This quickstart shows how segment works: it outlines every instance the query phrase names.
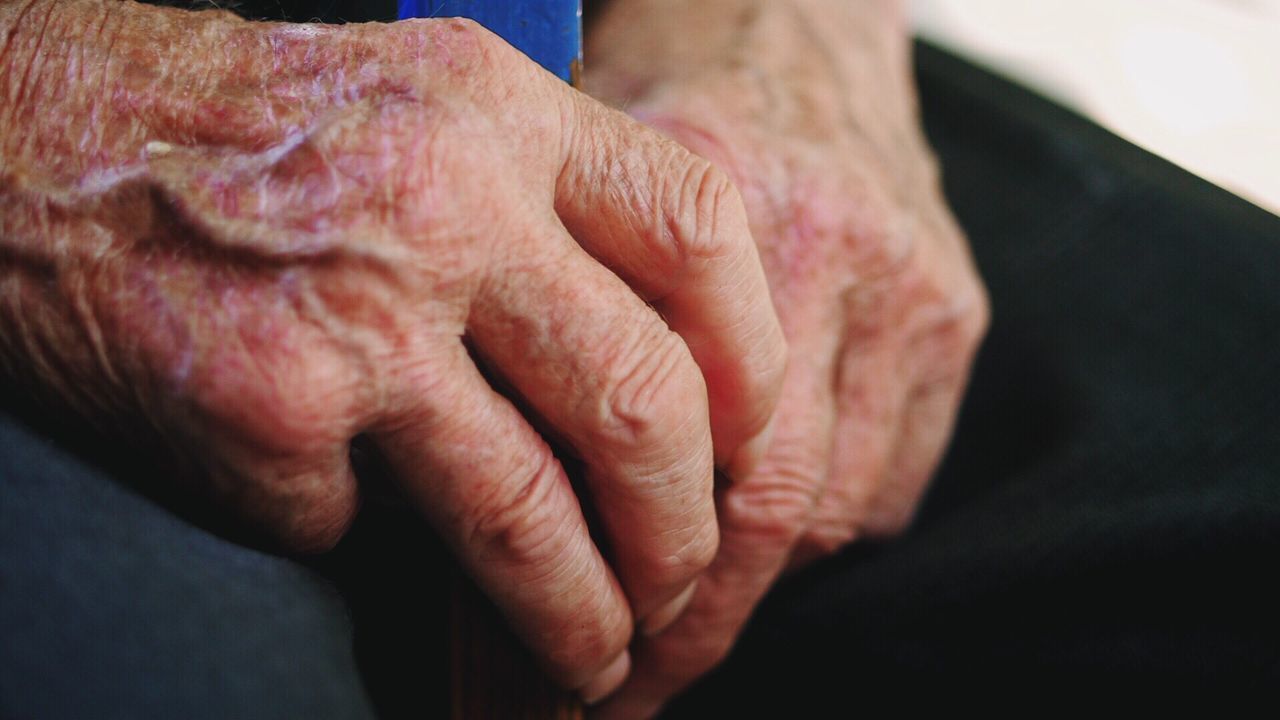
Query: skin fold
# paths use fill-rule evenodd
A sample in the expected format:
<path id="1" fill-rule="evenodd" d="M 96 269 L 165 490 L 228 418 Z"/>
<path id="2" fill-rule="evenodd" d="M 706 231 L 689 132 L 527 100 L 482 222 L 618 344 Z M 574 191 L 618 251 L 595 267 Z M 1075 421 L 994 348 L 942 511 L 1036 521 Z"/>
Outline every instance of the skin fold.
<path id="1" fill-rule="evenodd" d="M 635 641 L 631 675 L 620 691 L 596 709 L 600 718 L 638 718 L 652 716 L 664 702 L 723 659 L 755 605 L 783 571 L 829 554 L 862 537 L 887 537 L 904 531 L 949 439 L 974 353 L 989 323 L 988 300 L 966 244 L 941 195 L 937 165 L 919 129 L 909 39 L 902 4 L 885 0 L 705 0 L 693 4 L 667 0 L 616 0 L 608 5 L 588 36 L 586 90 L 674 138 L 727 172 L 741 191 L 790 351 L 783 395 L 773 426 L 772 443 L 759 466 L 716 494 L 721 546 L 682 617 L 662 634 Z"/>
<path id="2" fill-rule="evenodd" d="M 366 436 L 383 455 L 400 484 L 557 680 L 593 699 L 613 689 L 626 675 L 633 626 L 652 631 L 671 621 L 719 542 L 712 496 L 714 464 L 744 477 L 758 460 L 782 379 L 786 349 L 739 196 L 724 174 L 683 147 L 567 87 L 476 24 L 455 19 L 340 27 L 248 23 L 224 12 L 189 12 L 107 0 L 24 1 L 0 4 L 0 368 L 13 384 L 130 442 L 166 448 L 194 491 L 297 552 L 324 550 L 340 539 L 358 507 L 359 488 L 349 463 L 350 441 Z M 535 422 L 577 454 L 613 552 L 607 561 L 588 532 L 577 496 Z M 472 357 L 510 388 L 511 399 L 492 389 Z"/>
<path id="3" fill-rule="evenodd" d="M 891 0 L 616 0 L 598 9 L 587 42 L 587 95 L 573 91 L 475 24 L 448 19 L 338 27 L 244 22 L 226 13 L 168 10 L 113 0 L 0 0 L 0 372 L 50 405 L 79 414 L 105 432 L 170 455 L 187 487 L 295 552 L 323 550 L 339 540 L 358 507 L 359 486 L 347 460 L 353 437 L 369 438 L 405 490 L 557 681 L 580 691 L 600 717 L 645 718 L 724 657 L 754 607 L 780 574 L 863 538 L 904 530 L 944 449 L 989 310 L 984 289 L 939 189 L 937 166 L 920 132 L 903 10 Z M 611 554 L 597 549 L 565 472 L 544 437 L 579 457 Z"/>

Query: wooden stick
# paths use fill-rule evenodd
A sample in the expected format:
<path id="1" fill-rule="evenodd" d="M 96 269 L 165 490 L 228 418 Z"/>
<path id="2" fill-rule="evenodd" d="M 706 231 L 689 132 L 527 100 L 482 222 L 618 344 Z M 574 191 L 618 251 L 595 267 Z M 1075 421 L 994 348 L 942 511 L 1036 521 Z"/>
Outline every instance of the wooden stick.
<path id="1" fill-rule="evenodd" d="M 576 695 L 555 686 L 535 664 L 532 657 L 510 630 L 492 603 L 480 593 L 466 576 L 458 572 L 453 584 L 452 623 L 452 719 L 457 720 L 583 720 L 583 707 Z"/>

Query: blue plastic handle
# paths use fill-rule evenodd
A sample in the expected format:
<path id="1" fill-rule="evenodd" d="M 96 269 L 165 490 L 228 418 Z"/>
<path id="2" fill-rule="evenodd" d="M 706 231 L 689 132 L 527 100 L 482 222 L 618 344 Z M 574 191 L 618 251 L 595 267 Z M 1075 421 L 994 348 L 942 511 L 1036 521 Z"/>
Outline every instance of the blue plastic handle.
<path id="1" fill-rule="evenodd" d="M 399 0 L 399 18 L 448 17 L 464 17 L 473 19 L 528 55 L 532 59 L 567 82 L 574 82 L 581 62 L 582 44 L 581 0 Z"/>

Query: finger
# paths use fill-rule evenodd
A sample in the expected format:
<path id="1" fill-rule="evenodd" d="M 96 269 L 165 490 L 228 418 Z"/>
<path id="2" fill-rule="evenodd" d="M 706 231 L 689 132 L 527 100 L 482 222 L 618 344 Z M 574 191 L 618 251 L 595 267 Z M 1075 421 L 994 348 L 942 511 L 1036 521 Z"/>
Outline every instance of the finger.
<path id="1" fill-rule="evenodd" d="M 585 462 L 588 487 L 612 545 L 612 561 L 641 623 L 665 610 L 714 557 L 717 539 L 712 491 L 713 469 L 706 392 L 702 377 L 680 338 L 619 279 L 583 252 L 551 217 L 538 242 L 523 244 L 540 246 L 537 257 L 513 256 L 503 275 L 486 283 L 469 319 L 470 334 L 480 354 L 504 377 L 543 419 L 564 436 Z"/>
<path id="2" fill-rule="evenodd" d="M 865 533 L 871 537 L 887 537 L 899 534 L 908 528 L 926 488 L 943 455 L 950 440 L 963 385 L 962 381 L 939 381 L 919 388 L 910 395 L 892 456 L 887 465 L 885 479 L 868 499 L 866 508 Z"/>
<path id="3" fill-rule="evenodd" d="M 900 355 L 882 341 L 873 343 L 864 341 L 848 343 L 841 359 L 836 382 L 836 413 L 830 470 L 811 523 L 793 553 L 789 567 L 798 568 L 836 552 L 865 532 L 866 517 L 874 495 L 886 481 L 886 475 L 902 424 L 906 380 L 896 359 Z"/>
<path id="4" fill-rule="evenodd" d="M 251 348 L 243 343 L 244 329 L 224 327 L 208 335 L 220 339 L 193 360 L 183 392 L 162 396 L 157 406 L 162 427 L 204 472 L 198 488 L 245 521 L 249 529 L 277 542 L 284 550 L 301 553 L 321 552 L 332 548 L 346 532 L 359 507 L 359 489 L 350 461 L 350 441 L 366 419 L 348 369 L 331 352 L 331 348 L 301 325 L 284 322 L 267 310 L 254 315 L 256 321 L 273 326 L 275 343 Z M 306 353 L 289 350 L 306 347 Z M 220 316 L 209 322 L 226 320 Z"/>
<path id="5" fill-rule="evenodd" d="M 632 674 L 617 692 L 592 712 L 600 718 L 650 718 L 667 700 L 724 659 L 752 611 L 782 570 L 813 509 L 822 479 L 826 473 L 834 405 L 829 387 L 829 370 L 823 363 L 807 364 L 799 358 L 788 367 L 786 390 L 780 408 L 773 442 L 754 475 L 721 489 L 717 504 L 721 526 L 721 549 L 714 562 L 699 579 L 698 588 L 688 609 L 674 625 L 655 637 L 639 639 L 633 646 Z"/>
<path id="6" fill-rule="evenodd" d="M 324 552 L 333 548 L 347 531 L 359 507 L 358 485 L 350 463 L 347 443 L 341 443 L 324 450 L 297 457 L 277 458 L 266 456 L 254 449 L 242 447 L 227 447 L 205 460 L 212 481 L 208 486 L 217 496 L 216 501 L 230 508 L 252 528 L 264 534 L 289 552 L 307 554 Z"/>
<path id="7" fill-rule="evenodd" d="M 924 289 L 931 301 L 919 304 L 916 312 L 897 323 L 904 333 L 905 346 L 896 356 L 908 358 L 900 385 L 909 388 L 883 482 L 878 484 L 866 507 L 865 532 L 872 537 L 894 536 L 906 530 L 950 439 L 974 355 L 990 319 L 986 295 L 972 270 L 967 253 L 958 259 L 948 252 L 921 253 L 917 287 Z M 944 222 L 933 237 L 951 238 L 946 247 L 964 247 L 963 237 L 956 241 L 957 228 Z"/>
<path id="8" fill-rule="evenodd" d="M 446 358 L 406 372 L 402 409 L 372 434 L 407 493 L 455 551 L 463 566 L 499 607 L 519 635 L 557 681 L 570 688 L 584 688 L 622 654 L 630 637 L 632 620 L 620 587 L 591 539 L 574 492 L 553 453 L 510 403 L 489 387 L 459 343 Z"/>
<path id="9" fill-rule="evenodd" d="M 558 185 L 556 210 L 577 241 L 658 309 L 689 347 L 706 380 L 717 463 L 735 476 L 748 474 L 767 443 L 766 427 L 777 403 L 785 365 L 786 347 L 739 194 L 725 175 L 706 161 L 628 117 L 579 95 L 574 109 L 572 138 Z"/>

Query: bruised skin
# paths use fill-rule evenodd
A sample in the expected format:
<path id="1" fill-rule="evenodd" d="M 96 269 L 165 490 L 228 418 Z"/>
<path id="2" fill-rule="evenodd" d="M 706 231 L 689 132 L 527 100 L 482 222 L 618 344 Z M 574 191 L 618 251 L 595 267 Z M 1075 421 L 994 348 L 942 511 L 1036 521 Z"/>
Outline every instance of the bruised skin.
<path id="1" fill-rule="evenodd" d="M 192 467 L 194 488 L 297 551 L 324 549 L 340 538 L 357 507 L 358 488 L 347 459 L 351 437 L 363 433 L 379 446 L 403 487 L 558 681 L 595 696 L 622 682 L 634 623 L 652 630 L 678 616 L 690 585 L 715 554 L 718 538 L 712 495 L 713 462 L 745 476 L 757 461 L 782 378 L 785 347 L 739 196 L 722 173 L 674 143 L 569 89 L 474 23 L 438 20 L 337 28 L 241 22 L 229 14 L 170 10 L 104 0 L 0 2 L 0 369 L 49 401 L 69 407 L 116 435 L 157 436 Z M 607 561 L 596 548 L 562 467 L 516 406 L 493 390 L 473 364 L 462 337 L 582 459 L 615 553 Z"/>
<path id="2" fill-rule="evenodd" d="M 587 89 L 715 162 L 740 188 L 790 350 L 786 378 L 769 448 L 754 472 L 725 487 L 716 498 L 722 540 L 717 557 L 700 578 L 690 609 L 665 633 L 635 641 L 631 678 L 596 714 L 609 718 L 644 718 L 724 657 L 758 601 L 783 571 L 836 551 L 858 538 L 895 535 L 906 528 L 948 441 L 972 357 L 989 321 L 987 299 L 967 246 L 940 193 L 937 166 L 919 128 L 910 59 L 910 44 L 901 4 L 884 0 L 707 0 L 695 4 L 660 0 L 615 0 L 593 28 L 587 52 Z"/>

